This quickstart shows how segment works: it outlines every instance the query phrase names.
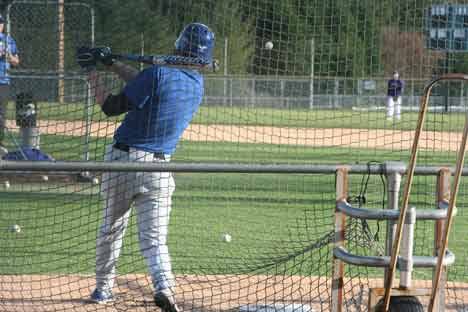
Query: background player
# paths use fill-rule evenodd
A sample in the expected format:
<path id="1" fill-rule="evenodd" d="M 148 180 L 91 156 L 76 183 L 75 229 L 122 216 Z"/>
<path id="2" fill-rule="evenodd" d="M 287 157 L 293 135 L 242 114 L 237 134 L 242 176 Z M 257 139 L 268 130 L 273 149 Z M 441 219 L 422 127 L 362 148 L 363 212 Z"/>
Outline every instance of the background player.
<path id="1" fill-rule="evenodd" d="M 401 96 L 403 92 L 404 88 L 404 83 L 399 77 L 399 72 L 395 71 L 392 78 L 388 81 L 387 98 L 387 120 L 391 120 L 395 117 L 396 121 L 401 119 L 401 110 L 402 98 Z"/>
<path id="2" fill-rule="evenodd" d="M 9 36 L 4 33 L 5 27 L 5 19 L 0 14 L 0 157 L 3 155 L 9 153 L 4 144 L 6 121 L 6 110 L 7 102 L 10 97 L 10 79 L 8 72 L 11 66 L 16 66 L 20 63 L 19 59 L 18 52 L 15 40 L 10 36 Z"/>
<path id="3" fill-rule="evenodd" d="M 100 82 L 96 70 L 89 71 L 89 77 L 92 87 L 96 93 L 96 100 L 106 115 L 111 116 L 127 113 L 124 119 L 114 135 L 114 143 L 107 147 L 105 161 L 115 161 L 168 162 L 171 157 L 182 134 L 194 116 L 202 100 L 204 83 L 201 75 L 197 71 L 156 66 L 152 66 L 139 72 L 131 66 L 112 60 L 110 48 L 100 48 L 94 49 L 80 48 L 77 56 L 79 64 L 83 67 L 92 67 L 99 60 L 128 83 L 118 95 L 111 95 Z M 98 234 L 96 256 L 96 288 L 90 299 L 98 304 L 113 300 L 112 289 L 115 276 L 115 266 L 121 250 L 124 232 L 129 220 L 131 203 L 134 203 L 137 213 L 140 248 L 149 268 L 155 290 L 154 301 L 163 311 L 172 312 L 178 311 L 174 296 L 175 279 L 172 272 L 167 242 L 169 219 L 171 208 L 171 197 L 175 189 L 175 184 L 171 173 L 167 172 L 141 173 L 123 173 L 113 172 L 103 174 L 102 191 L 105 202 L 103 220 Z M 184 28 L 175 42 L 175 54 L 204 58 L 211 62 L 214 45 L 214 33 L 205 25 L 198 23 L 191 23 Z M 94 60 L 80 61 L 90 54 L 94 56 Z"/>

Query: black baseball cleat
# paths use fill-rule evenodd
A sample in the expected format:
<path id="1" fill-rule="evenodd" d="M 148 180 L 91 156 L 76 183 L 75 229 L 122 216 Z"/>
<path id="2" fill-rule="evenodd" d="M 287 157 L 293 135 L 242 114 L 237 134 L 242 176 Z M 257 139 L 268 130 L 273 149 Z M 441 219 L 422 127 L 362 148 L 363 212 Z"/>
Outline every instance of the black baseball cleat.
<path id="1" fill-rule="evenodd" d="M 169 290 L 158 291 L 154 296 L 154 300 L 156 305 L 160 308 L 162 312 L 179 312 L 181 311 L 175 303 L 174 296 L 171 294 L 167 294 L 171 291 Z"/>

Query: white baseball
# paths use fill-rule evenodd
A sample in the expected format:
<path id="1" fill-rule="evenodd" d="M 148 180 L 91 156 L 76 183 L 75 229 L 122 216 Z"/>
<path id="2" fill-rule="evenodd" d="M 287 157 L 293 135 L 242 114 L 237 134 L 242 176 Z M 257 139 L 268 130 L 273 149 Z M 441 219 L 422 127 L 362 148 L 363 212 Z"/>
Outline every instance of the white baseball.
<path id="1" fill-rule="evenodd" d="M 223 234 L 222 235 L 222 241 L 227 242 L 231 242 L 232 238 L 231 235 L 230 235 L 226 233 L 225 233 Z"/>
<path id="2" fill-rule="evenodd" d="M 265 43 L 265 47 L 268 51 L 269 50 L 273 49 L 274 46 L 272 42 L 270 41 L 269 41 Z"/>
<path id="3" fill-rule="evenodd" d="M 9 189 L 10 188 L 10 184 L 9 181 L 4 181 L 4 185 L 5 189 Z"/>
<path id="4" fill-rule="evenodd" d="M 42 178 L 43 181 L 45 182 L 49 180 L 48 176 L 47 175 L 43 175 Z"/>
<path id="5" fill-rule="evenodd" d="M 21 232 L 21 229 L 19 225 L 15 224 L 16 225 L 12 225 L 10 229 L 12 231 L 10 232 L 14 232 L 18 233 Z"/>
<path id="6" fill-rule="evenodd" d="M 98 185 L 99 183 L 99 179 L 96 177 L 95 176 L 92 180 L 92 184 L 94 185 Z"/>

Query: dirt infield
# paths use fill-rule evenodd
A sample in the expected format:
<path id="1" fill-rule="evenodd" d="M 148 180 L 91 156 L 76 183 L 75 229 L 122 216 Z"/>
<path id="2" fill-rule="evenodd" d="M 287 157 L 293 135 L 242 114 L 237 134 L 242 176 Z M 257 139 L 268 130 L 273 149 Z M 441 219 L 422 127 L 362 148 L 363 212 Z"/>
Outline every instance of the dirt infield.
<path id="1" fill-rule="evenodd" d="M 227 142 L 273 144 L 297 145 L 302 146 L 345 147 L 402 150 L 410 150 L 414 136 L 414 131 L 409 131 L 394 129 L 366 129 L 332 128 L 325 129 L 319 128 L 288 128 L 264 126 L 210 125 L 191 124 L 184 134 L 183 140 L 206 142 Z M 449 132 L 443 132 L 423 131 L 420 140 L 420 148 L 435 151 L 457 151 L 461 140 L 461 133 Z M 52 134 L 82 136 L 86 134 L 85 122 L 53 121 L 40 121 L 38 126 L 42 134 Z M 111 137 L 118 124 L 114 122 L 100 122 L 91 124 L 90 131 L 90 137 Z M 17 129 L 13 120 L 6 123 L 10 129 Z"/>
<path id="2" fill-rule="evenodd" d="M 239 307 L 249 305 L 270 305 L 275 303 L 308 305 L 315 311 L 329 311 L 330 289 L 330 281 L 322 277 L 276 276 L 257 275 L 253 276 L 241 275 L 207 275 L 201 276 L 186 275 L 177 277 L 177 299 L 183 311 L 239 311 Z M 154 307 L 152 300 L 152 292 L 148 277 L 144 275 L 127 275 L 118 277 L 114 293 L 116 301 L 111 304 L 103 305 L 93 304 L 87 299 L 95 284 L 94 280 L 91 276 L 68 275 L 15 275 L 13 276 L 0 276 L 0 311 L 158 311 Z M 381 287 L 382 280 L 362 280 L 346 280 L 345 285 L 346 298 L 353 305 L 367 305 L 367 287 Z M 449 287 L 457 289 L 457 299 L 468 300 L 468 284 L 453 284 Z M 424 288 L 430 287 L 430 281 L 415 281 L 414 286 Z M 450 303 L 452 299 L 448 298 L 447 311 L 455 311 L 456 307 Z M 453 295 L 453 289 L 447 292 Z M 423 298 L 423 302 L 428 300 Z"/>

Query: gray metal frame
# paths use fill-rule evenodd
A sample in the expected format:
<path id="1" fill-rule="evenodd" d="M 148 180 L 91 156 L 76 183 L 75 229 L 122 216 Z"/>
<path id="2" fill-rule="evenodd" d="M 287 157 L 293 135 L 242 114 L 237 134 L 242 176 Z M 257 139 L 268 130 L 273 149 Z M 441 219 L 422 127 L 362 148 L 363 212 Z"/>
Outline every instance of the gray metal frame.
<path id="1" fill-rule="evenodd" d="M 337 210 L 345 214 L 350 217 L 368 220 L 397 220 L 399 216 L 399 210 L 381 209 L 357 208 L 344 201 L 337 202 Z M 446 219 L 447 215 L 447 211 L 446 210 L 449 205 L 445 202 L 440 202 L 437 209 L 431 210 L 416 210 L 415 215 L 417 220 L 442 220 Z"/>
<path id="2" fill-rule="evenodd" d="M 293 173 L 306 174 L 335 174 L 340 168 L 346 168 L 348 174 L 386 174 L 393 172 L 404 174 L 406 169 L 402 168 L 392 169 L 397 171 L 392 171 L 384 165 L 351 165 L 347 166 L 333 165 L 293 165 L 283 164 L 271 165 L 249 164 L 191 163 L 174 162 L 168 163 L 134 163 L 124 162 L 66 161 L 45 162 L 35 161 L 6 161 L 0 160 L 0 170 L 14 171 L 17 170 L 40 171 L 92 171 L 96 172 L 113 171 L 119 171 L 130 172 L 135 171 L 158 172 L 172 171 L 173 172 L 192 172 L 247 173 L 270 174 L 289 174 Z M 441 168 L 434 166 L 425 166 L 415 168 L 415 174 L 425 176 L 435 176 L 440 172 Z M 463 176 L 468 176 L 468 168 L 465 168 L 462 173 Z M 453 173 L 455 169 L 449 168 L 442 168 L 448 172 Z"/>
<path id="3" fill-rule="evenodd" d="M 390 256 L 369 256 L 355 255 L 349 252 L 343 247 L 336 247 L 333 251 L 333 255 L 338 259 L 348 264 L 359 266 L 373 267 L 377 267 L 386 268 L 390 263 Z M 429 256 L 413 256 L 413 263 L 414 267 L 425 268 L 435 268 L 437 264 L 437 257 Z M 452 252 L 448 250 L 445 255 L 444 262 L 443 261 L 444 266 L 452 265 L 455 261 L 455 256 Z M 404 258 L 399 257 L 397 262 L 397 266 L 400 270 L 405 264 Z"/>
<path id="4" fill-rule="evenodd" d="M 337 168 L 336 175 L 335 242 L 333 253 L 333 270 L 331 308 L 331 312 L 339 312 L 343 311 L 344 264 L 360 266 L 384 268 L 385 279 L 388 277 L 388 272 L 391 262 L 391 253 L 395 235 L 395 221 L 399 219 L 400 213 L 398 204 L 401 178 L 408 168 L 402 163 L 389 163 L 379 166 L 380 173 L 384 173 L 387 179 L 388 187 L 387 192 L 388 204 L 387 209 L 375 209 L 354 207 L 347 202 L 348 188 L 348 174 L 353 172 L 353 166 L 341 167 Z M 399 289 L 411 289 L 413 268 L 436 268 L 438 264 L 438 256 L 435 252 L 433 256 L 413 256 L 414 227 L 417 220 L 434 220 L 436 232 L 434 239 L 435 251 L 441 243 L 443 222 L 447 219 L 449 204 L 446 198 L 450 196 L 450 180 L 453 170 L 448 168 L 425 167 L 421 168 L 415 168 L 414 173 L 438 175 L 437 186 L 437 197 L 435 201 L 435 210 L 418 210 L 414 207 L 408 208 L 403 230 L 400 254 L 397 258 L 396 266 L 401 271 Z M 346 217 L 350 217 L 365 220 L 387 220 L 386 254 L 382 256 L 366 256 L 353 254 L 345 248 Z M 436 299 L 438 311 L 444 311 L 445 295 L 444 297 L 445 287 L 440 287 Z M 450 250 L 446 250 L 441 264 L 445 267 L 451 265 L 455 262 L 455 256 Z M 366 173 L 377 171 L 377 168 L 369 168 Z M 355 173 L 362 168 L 354 168 Z"/>

